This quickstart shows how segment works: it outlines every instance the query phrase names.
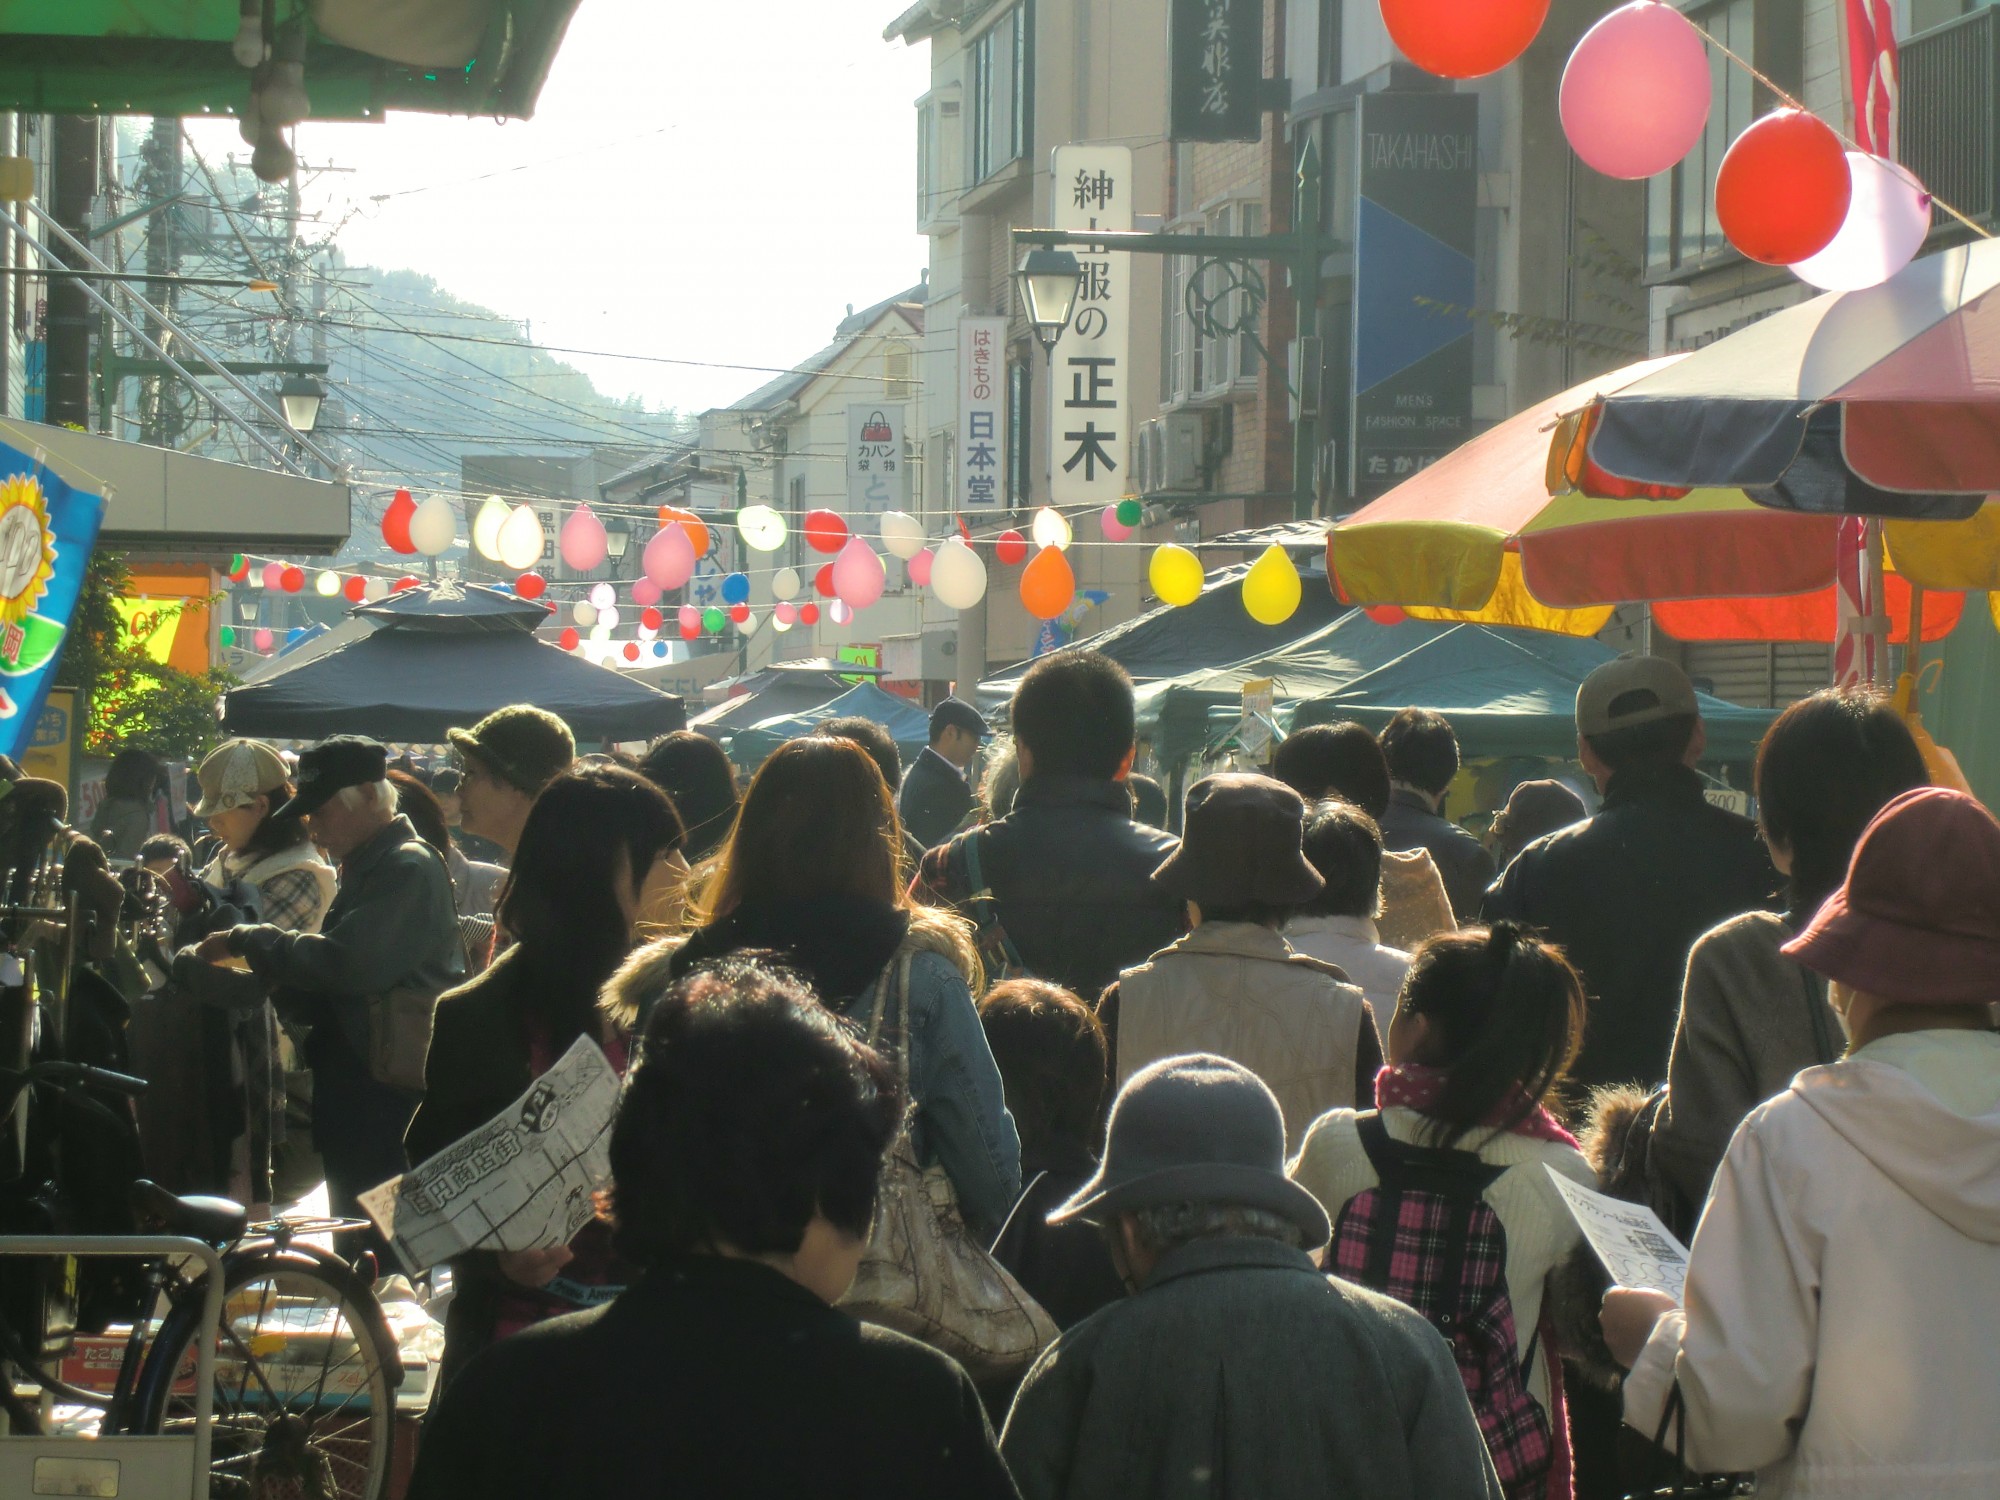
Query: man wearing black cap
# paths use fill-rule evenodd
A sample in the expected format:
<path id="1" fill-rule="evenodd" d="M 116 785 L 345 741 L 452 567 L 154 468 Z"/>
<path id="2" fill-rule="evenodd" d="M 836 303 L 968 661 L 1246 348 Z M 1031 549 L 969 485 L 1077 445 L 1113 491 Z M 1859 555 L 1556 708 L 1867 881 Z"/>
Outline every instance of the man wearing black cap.
<path id="1" fill-rule="evenodd" d="M 905 828 L 925 850 L 934 847 L 951 836 L 976 801 L 965 774 L 987 729 L 983 720 L 973 705 L 951 696 L 942 702 L 930 713 L 929 746 L 913 761 L 904 777 L 897 806 Z"/>
<path id="2" fill-rule="evenodd" d="M 337 735 L 301 755 L 296 794 L 270 816 L 304 816 L 313 839 L 338 864 L 341 884 L 318 933 L 289 931 L 270 924 L 240 925 L 202 941 L 196 956 L 211 963 L 238 956 L 269 986 L 280 1014 L 311 1029 L 304 1053 L 313 1073 L 313 1139 L 323 1161 L 332 1213 L 359 1217 L 357 1195 L 404 1170 L 403 1135 L 422 1093 L 409 1082 L 420 1078 L 429 1031 L 392 1024 L 463 978 L 463 961 L 449 876 L 443 861 L 397 810 L 397 790 L 386 778 L 387 750 L 370 739 Z"/>

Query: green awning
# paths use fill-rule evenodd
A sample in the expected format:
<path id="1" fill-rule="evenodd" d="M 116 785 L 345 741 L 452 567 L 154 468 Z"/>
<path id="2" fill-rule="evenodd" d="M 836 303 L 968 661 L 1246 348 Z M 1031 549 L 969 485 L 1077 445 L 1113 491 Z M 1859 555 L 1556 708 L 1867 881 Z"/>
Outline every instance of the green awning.
<path id="1" fill-rule="evenodd" d="M 238 0 L 0 0 L 0 110 L 77 115 L 236 115 L 249 96 L 250 74 L 231 54 L 240 19 Z M 309 9 L 315 25 L 305 58 L 305 81 L 314 119 L 380 119 L 387 110 L 529 118 L 578 0 L 442 0 L 431 8 L 450 20 L 419 39 L 428 61 L 412 59 L 410 26 L 381 18 L 393 9 L 341 0 L 314 0 Z"/>

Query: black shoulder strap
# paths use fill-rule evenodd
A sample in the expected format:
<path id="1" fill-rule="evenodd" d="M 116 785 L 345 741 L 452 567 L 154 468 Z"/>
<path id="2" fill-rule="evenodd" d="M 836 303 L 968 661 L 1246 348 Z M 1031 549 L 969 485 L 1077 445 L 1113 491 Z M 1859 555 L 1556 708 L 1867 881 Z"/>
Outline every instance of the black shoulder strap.
<path id="1" fill-rule="evenodd" d="M 1398 1236 L 1402 1197 L 1411 1192 L 1424 1192 L 1445 1201 L 1452 1215 L 1444 1257 L 1435 1285 L 1446 1290 L 1459 1286 L 1470 1237 L 1472 1215 L 1484 1192 L 1507 1168 L 1486 1163 L 1474 1153 L 1451 1148 L 1422 1147 L 1395 1140 L 1388 1132 L 1378 1109 L 1357 1115 L 1357 1131 L 1379 1181 L 1381 1202 L 1377 1221 L 1367 1247 L 1364 1281 L 1372 1287 L 1386 1288 Z M 1452 1338 L 1458 1321 L 1456 1305 L 1434 1312 L 1433 1321 L 1446 1338 Z"/>

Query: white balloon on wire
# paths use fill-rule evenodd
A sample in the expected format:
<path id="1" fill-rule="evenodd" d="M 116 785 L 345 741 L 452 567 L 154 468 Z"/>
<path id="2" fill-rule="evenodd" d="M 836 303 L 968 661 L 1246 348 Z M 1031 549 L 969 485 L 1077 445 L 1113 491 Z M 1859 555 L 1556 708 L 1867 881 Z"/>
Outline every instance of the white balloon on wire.
<path id="1" fill-rule="evenodd" d="M 410 539 L 419 554 L 432 557 L 440 556 L 454 545 L 457 515 L 449 501 L 442 494 L 432 494 L 420 504 L 411 518 L 409 526 Z"/>
<path id="2" fill-rule="evenodd" d="M 542 558 L 545 547 L 545 536 L 539 517 L 530 505 L 523 503 L 515 508 L 498 533 L 499 562 L 510 570 L 523 571 L 533 566 Z"/>
<path id="3" fill-rule="evenodd" d="M 481 504 L 474 518 L 471 535 L 472 546 L 480 556 L 496 563 L 502 560 L 500 533 L 510 517 L 509 507 L 496 495 L 488 495 Z"/>
<path id="4" fill-rule="evenodd" d="M 900 559 L 907 560 L 924 547 L 926 539 L 922 523 L 907 513 L 892 510 L 882 513 L 879 523 L 879 535 L 886 550 Z"/>

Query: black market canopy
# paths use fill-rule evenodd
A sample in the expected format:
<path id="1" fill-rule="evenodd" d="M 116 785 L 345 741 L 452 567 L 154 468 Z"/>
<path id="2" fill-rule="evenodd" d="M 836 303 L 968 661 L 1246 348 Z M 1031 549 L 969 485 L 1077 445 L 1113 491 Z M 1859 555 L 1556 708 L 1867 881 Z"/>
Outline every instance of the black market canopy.
<path id="1" fill-rule="evenodd" d="M 231 734 L 303 740 L 350 732 L 403 743 L 442 743 L 450 727 L 469 727 L 487 713 L 513 703 L 530 703 L 563 717 L 581 743 L 647 740 L 686 725 L 683 701 L 537 639 L 532 631 L 551 615 L 545 605 L 484 587 L 441 584 L 409 589 L 351 612 L 378 625 L 372 633 L 226 694 L 223 725 Z"/>

